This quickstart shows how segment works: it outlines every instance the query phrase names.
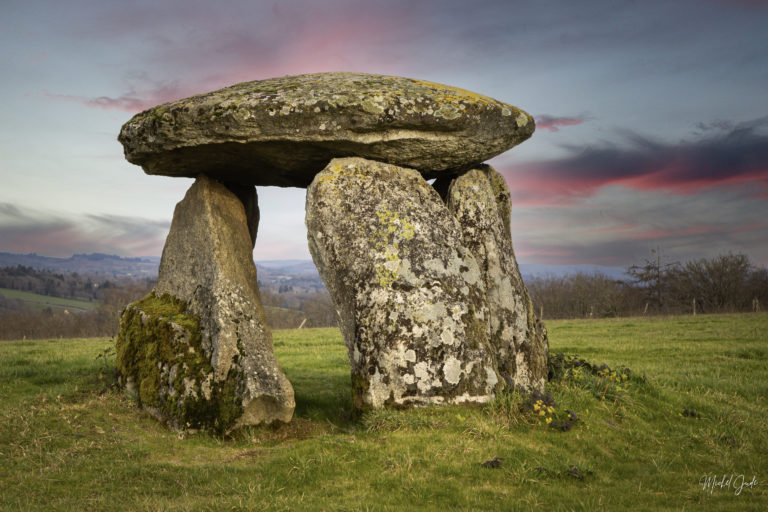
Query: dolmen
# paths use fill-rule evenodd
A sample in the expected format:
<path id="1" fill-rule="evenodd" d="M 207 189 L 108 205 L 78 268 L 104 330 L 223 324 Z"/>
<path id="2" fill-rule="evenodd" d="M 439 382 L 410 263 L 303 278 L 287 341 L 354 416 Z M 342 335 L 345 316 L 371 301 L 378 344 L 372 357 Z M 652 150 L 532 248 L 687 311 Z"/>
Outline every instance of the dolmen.
<path id="1" fill-rule="evenodd" d="M 154 107 L 128 120 L 119 135 L 127 160 L 142 167 L 147 174 L 195 178 L 194 183 L 176 209 L 161 261 L 157 286 L 149 296 L 126 307 L 121 316 L 116 361 L 120 382 L 145 410 L 172 426 L 226 432 L 247 425 L 290 421 L 295 405 L 293 390 L 274 355 L 272 337 L 260 300 L 252 254 L 260 219 L 255 186 L 306 187 L 306 225 L 310 253 L 338 311 L 340 327 L 349 356 L 354 403 L 359 409 L 490 402 L 504 388 L 542 389 L 547 374 L 548 343 L 545 329 L 536 317 L 515 259 L 510 229 L 511 197 L 504 177 L 483 162 L 528 139 L 535 129 L 532 117 L 518 108 L 469 91 L 419 80 L 367 74 L 338 72 L 291 76 L 244 83 Z"/>

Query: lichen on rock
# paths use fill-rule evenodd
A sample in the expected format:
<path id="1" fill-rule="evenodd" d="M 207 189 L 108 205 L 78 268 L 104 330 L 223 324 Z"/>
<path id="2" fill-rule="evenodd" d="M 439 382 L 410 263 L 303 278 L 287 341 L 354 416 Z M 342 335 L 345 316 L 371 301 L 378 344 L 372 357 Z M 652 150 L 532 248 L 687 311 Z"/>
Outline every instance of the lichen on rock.
<path id="1" fill-rule="evenodd" d="M 499 371 L 512 387 L 543 389 L 547 374 L 548 341 L 545 328 L 537 318 L 517 264 L 512 244 L 510 223 L 511 201 L 508 187 L 503 177 L 490 166 L 484 165 L 451 179 L 446 183 L 437 183 L 437 188 L 446 190 L 446 204 L 461 226 L 462 242 L 474 255 L 481 269 L 486 289 L 491 331 L 491 341 L 497 352 Z"/>
<path id="2" fill-rule="evenodd" d="M 502 383 L 498 375 L 491 345 L 484 285 L 475 257 L 462 245 L 460 227 L 438 195 L 417 171 L 360 158 L 334 159 L 316 178 L 307 191 L 306 218 L 310 251 L 321 275 L 339 310 L 341 328 L 349 354 L 355 403 L 359 407 L 405 406 L 438 403 L 484 402 L 490 400 Z"/>
<path id="3" fill-rule="evenodd" d="M 406 78 L 359 73 L 334 72 L 281 77 L 242 83 L 222 89 L 160 105 L 136 115 L 123 126 L 119 138 L 129 162 L 142 166 L 146 173 L 174 176 L 194 176 L 202 172 L 226 181 L 247 184 L 307 187 L 314 177 L 332 158 L 358 156 L 413 168 L 430 177 L 448 170 L 464 169 L 482 162 L 526 140 L 534 131 L 534 118 L 518 108 L 482 95 L 450 86 Z"/>

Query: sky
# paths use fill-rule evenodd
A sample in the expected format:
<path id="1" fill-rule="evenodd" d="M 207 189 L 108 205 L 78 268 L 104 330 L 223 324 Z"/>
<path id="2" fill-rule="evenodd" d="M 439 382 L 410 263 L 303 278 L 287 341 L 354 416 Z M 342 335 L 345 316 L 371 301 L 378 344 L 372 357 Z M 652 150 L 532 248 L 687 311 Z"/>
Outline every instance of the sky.
<path id="1" fill-rule="evenodd" d="M 512 232 L 517 259 L 521 264 L 626 266 L 642 263 L 657 248 L 670 260 L 686 261 L 733 252 L 747 254 L 755 265 L 768 266 L 768 29 L 768 0 L 603 1 L 425 0 L 360 1 L 346 0 L 216 1 L 70 1 L 0 0 L 0 251 L 66 257 L 76 253 L 101 252 L 133 257 L 160 256 L 175 205 L 191 184 L 191 179 L 150 176 L 125 160 L 117 136 L 123 123 L 145 108 L 245 81 L 312 72 L 354 71 L 419 78 L 475 91 L 522 108 L 535 117 L 538 128 L 530 140 L 489 161 L 506 179 L 513 195 Z M 310 259 L 306 238 L 303 189 L 258 188 L 261 218 L 254 259 Z"/>

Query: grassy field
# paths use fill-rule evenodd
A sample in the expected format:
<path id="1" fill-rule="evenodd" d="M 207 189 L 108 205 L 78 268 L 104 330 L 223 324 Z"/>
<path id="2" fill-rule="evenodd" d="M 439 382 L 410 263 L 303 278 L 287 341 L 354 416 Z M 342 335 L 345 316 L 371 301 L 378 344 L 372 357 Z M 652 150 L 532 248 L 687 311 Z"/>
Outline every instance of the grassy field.
<path id="1" fill-rule="evenodd" d="M 548 386 L 556 402 L 555 409 L 531 410 L 519 395 L 506 395 L 487 407 L 447 407 L 402 411 L 378 411 L 359 416 L 351 410 L 347 355 L 337 329 L 275 331 L 275 351 L 296 391 L 296 419 L 288 426 L 247 429 L 228 439 L 169 431 L 108 386 L 110 358 L 97 357 L 113 345 L 109 339 L 88 339 L 0 342 L 0 507 L 4 510 L 687 510 L 768 510 L 768 313 L 687 317 L 568 321 L 548 321 L 552 351 L 576 354 L 594 363 L 607 363 L 613 370 L 630 367 L 629 379 L 604 371 L 599 375 L 574 367 Z M 549 427 L 568 416 L 569 409 L 579 418 L 567 432 Z"/>
<path id="2" fill-rule="evenodd" d="M 22 301 L 28 306 L 34 309 L 41 310 L 49 307 L 53 309 L 65 309 L 73 311 L 84 311 L 94 309 L 98 306 L 98 302 L 77 299 L 73 299 L 54 297 L 16 290 L 0 288 L 0 293 L 8 299 L 17 299 Z"/>

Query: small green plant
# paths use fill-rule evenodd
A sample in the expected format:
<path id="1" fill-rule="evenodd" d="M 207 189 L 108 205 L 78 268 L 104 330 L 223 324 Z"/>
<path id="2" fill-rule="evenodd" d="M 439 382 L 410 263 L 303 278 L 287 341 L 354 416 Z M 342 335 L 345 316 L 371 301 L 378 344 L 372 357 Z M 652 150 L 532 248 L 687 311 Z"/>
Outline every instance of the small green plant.
<path id="1" fill-rule="evenodd" d="M 607 364 L 595 365 L 575 355 L 568 355 L 561 353 L 550 354 L 549 363 L 549 381 L 558 381 L 566 385 L 571 385 L 589 390 L 600 401 L 606 400 L 615 402 L 626 398 L 627 384 L 632 374 L 630 368 L 622 367 L 613 370 Z"/>
<path id="2" fill-rule="evenodd" d="M 499 423 L 509 426 L 519 423 L 525 400 L 523 395 L 518 389 L 506 389 L 496 394 L 496 399 L 489 403 L 485 408 L 486 413 L 494 420 Z"/>
<path id="3" fill-rule="evenodd" d="M 551 393 L 533 390 L 526 393 L 523 411 L 532 414 L 536 421 L 553 429 L 559 430 L 564 432 L 570 430 L 579 419 L 573 411 L 563 409 L 557 406 Z"/>
<path id="4" fill-rule="evenodd" d="M 113 345 L 110 345 L 98 353 L 94 360 L 99 364 L 99 369 L 97 378 L 99 382 L 105 384 L 102 393 L 110 389 L 116 388 L 118 383 L 117 372 L 114 360 L 116 353 Z"/>

